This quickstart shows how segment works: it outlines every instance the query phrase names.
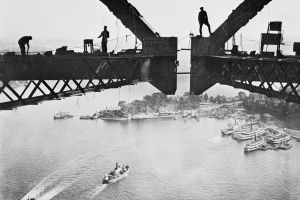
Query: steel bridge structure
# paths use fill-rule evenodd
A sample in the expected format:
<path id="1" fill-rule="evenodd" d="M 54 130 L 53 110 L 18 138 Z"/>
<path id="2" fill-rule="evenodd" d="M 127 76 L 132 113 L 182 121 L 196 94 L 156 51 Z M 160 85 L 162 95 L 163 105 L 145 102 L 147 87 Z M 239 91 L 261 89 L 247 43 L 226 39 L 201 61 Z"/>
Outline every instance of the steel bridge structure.
<path id="1" fill-rule="evenodd" d="M 291 56 L 283 58 L 281 57 L 275 57 L 269 58 L 261 56 L 234 56 L 225 54 L 225 44 L 238 30 L 244 26 L 264 8 L 272 0 L 244 0 L 229 16 L 225 22 L 216 29 L 209 38 L 205 38 L 193 37 L 191 43 L 191 69 L 190 90 L 191 94 L 199 95 L 217 83 L 231 86 L 266 95 L 269 97 L 279 98 L 291 102 L 300 103 L 300 57 Z"/>
<path id="2" fill-rule="evenodd" d="M 34 104 L 47 100 L 55 100 L 74 95 L 79 95 L 88 92 L 99 92 L 105 89 L 116 88 L 123 86 L 147 81 L 166 94 L 175 94 L 177 83 L 177 37 L 161 37 L 147 24 L 142 16 L 135 7 L 126 0 L 100 0 L 115 16 L 119 18 L 123 25 L 131 30 L 142 43 L 143 48 L 140 53 L 135 49 L 118 54 L 90 53 L 73 53 L 66 52 L 55 55 L 34 55 L 30 56 L 4 55 L 0 56 L 0 110 L 7 109 L 11 109 L 15 107 Z M 16 87 L 15 83 L 16 81 L 24 83 L 24 87 Z"/>
<path id="3" fill-rule="evenodd" d="M 79 95 L 88 92 L 99 92 L 105 89 L 116 88 L 145 81 L 150 83 L 165 94 L 175 94 L 177 85 L 177 37 L 161 37 L 147 24 L 139 11 L 126 0 L 100 0 L 142 43 L 142 50 L 139 52 L 135 49 L 122 53 L 115 54 L 91 53 L 67 53 L 56 55 L 43 55 L 21 56 L 7 54 L 0 56 L 0 110 L 9 109 L 19 106 L 35 104 L 48 100 L 55 100 L 74 95 Z M 268 58 L 260 56 L 236 56 L 225 54 L 225 44 L 238 30 L 244 26 L 272 0 L 244 0 L 229 16 L 209 38 L 202 38 L 198 36 L 191 38 L 191 59 L 190 82 L 190 94 L 199 95 L 217 83 L 223 84 L 243 89 L 292 102 L 300 103 L 299 89 L 300 85 L 300 60 L 297 56 L 281 58 L 276 57 Z M 23 87 L 14 86 L 14 81 L 22 82 Z"/>

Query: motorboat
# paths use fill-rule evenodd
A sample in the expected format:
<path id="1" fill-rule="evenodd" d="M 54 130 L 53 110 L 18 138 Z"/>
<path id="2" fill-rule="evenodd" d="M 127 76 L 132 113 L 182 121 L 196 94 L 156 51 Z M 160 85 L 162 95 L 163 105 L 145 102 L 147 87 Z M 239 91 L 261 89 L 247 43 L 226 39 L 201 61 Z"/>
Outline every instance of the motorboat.
<path id="1" fill-rule="evenodd" d="M 109 174 L 105 175 L 103 179 L 102 184 L 109 184 L 114 183 L 128 176 L 129 174 L 129 167 L 128 165 L 124 166 L 124 165 L 122 166 L 117 163 L 116 162 L 116 166 L 113 171 L 112 170 Z"/>

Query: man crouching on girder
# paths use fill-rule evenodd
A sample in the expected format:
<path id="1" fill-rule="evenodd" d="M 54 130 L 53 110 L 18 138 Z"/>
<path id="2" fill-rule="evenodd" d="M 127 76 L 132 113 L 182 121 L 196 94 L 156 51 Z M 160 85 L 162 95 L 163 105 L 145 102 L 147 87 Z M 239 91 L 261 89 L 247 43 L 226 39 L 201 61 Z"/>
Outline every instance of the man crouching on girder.
<path id="1" fill-rule="evenodd" d="M 22 56 L 24 56 L 26 51 L 26 56 L 27 54 L 28 56 L 29 47 L 30 49 L 29 42 L 31 39 L 32 41 L 32 36 L 23 36 L 23 37 L 19 39 L 18 43 L 21 51 Z M 24 50 L 26 50 L 26 49 L 25 45 L 27 45 L 27 51 Z"/>

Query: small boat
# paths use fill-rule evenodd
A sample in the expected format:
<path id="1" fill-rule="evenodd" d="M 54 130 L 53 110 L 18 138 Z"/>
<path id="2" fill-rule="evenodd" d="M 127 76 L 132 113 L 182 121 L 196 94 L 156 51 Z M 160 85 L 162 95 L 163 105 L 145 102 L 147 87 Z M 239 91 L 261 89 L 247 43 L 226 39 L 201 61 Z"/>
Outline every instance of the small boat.
<path id="1" fill-rule="evenodd" d="M 54 115 L 54 119 L 64 119 L 71 118 L 74 116 L 72 115 L 67 112 L 60 112 Z"/>
<path id="2" fill-rule="evenodd" d="M 119 118 L 115 117 L 107 118 L 104 117 L 100 118 L 101 120 L 108 121 L 126 121 L 131 120 L 131 118 L 125 117 L 121 117 Z"/>
<path id="3" fill-rule="evenodd" d="M 291 144 L 287 143 L 283 143 L 279 145 L 281 146 L 277 147 L 280 149 L 287 150 L 291 148 L 293 146 Z"/>
<path id="4" fill-rule="evenodd" d="M 230 127 L 231 128 L 228 128 L 221 130 L 222 135 L 224 135 L 228 136 L 233 134 L 234 133 L 234 129 Z"/>
<path id="5" fill-rule="evenodd" d="M 108 174 L 104 176 L 102 183 L 103 184 L 109 184 L 114 183 L 128 176 L 129 174 L 129 166 L 124 166 L 124 165 L 122 166 L 117 163 L 116 162 L 116 166 L 113 171 L 112 171 Z"/>
<path id="6" fill-rule="evenodd" d="M 292 135 L 290 136 L 296 139 L 296 140 L 300 140 L 300 131 L 298 130 L 291 129 L 285 128 L 283 130 L 290 135 Z"/>
<path id="7" fill-rule="evenodd" d="M 259 148 L 267 144 L 265 139 L 260 139 L 262 140 L 255 141 L 251 143 L 247 144 L 246 145 L 244 149 L 245 152 L 255 151 L 256 150 L 261 149 Z"/>
<path id="8" fill-rule="evenodd" d="M 80 119 L 83 120 L 94 120 L 99 118 L 99 114 L 96 112 L 92 115 L 86 115 L 80 116 Z"/>
<path id="9" fill-rule="evenodd" d="M 91 120 L 98 119 L 93 116 L 85 115 L 79 117 L 81 118 L 79 119 L 84 120 Z"/>

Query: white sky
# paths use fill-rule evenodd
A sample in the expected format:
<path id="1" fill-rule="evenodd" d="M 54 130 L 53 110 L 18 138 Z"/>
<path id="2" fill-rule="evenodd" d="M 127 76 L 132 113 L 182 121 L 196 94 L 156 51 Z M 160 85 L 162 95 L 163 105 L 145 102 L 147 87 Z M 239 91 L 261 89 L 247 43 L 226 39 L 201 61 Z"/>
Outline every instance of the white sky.
<path id="1" fill-rule="evenodd" d="M 7 44 L 16 45 L 17 40 L 24 35 L 33 35 L 33 40 L 31 46 L 36 46 L 52 48 L 56 48 L 65 45 L 71 47 L 82 46 L 83 39 L 88 38 L 96 38 L 100 33 L 104 25 L 107 25 L 112 39 L 123 36 L 130 33 L 108 10 L 99 0 L 0 0 L 0 45 Z M 215 30 L 227 17 L 243 0 L 187 0 L 183 1 L 165 0 L 128 0 L 134 5 L 157 32 L 162 36 L 176 36 L 180 39 L 185 37 L 191 32 L 198 34 L 198 26 L 197 17 L 200 7 L 203 6 L 208 13 L 209 18 L 212 30 Z M 260 38 L 260 33 L 266 31 L 268 21 L 277 20 L 283 21 L 284 36 L 289 45 L 288 50 L 292 51 L 292 41 L 300 41 L 300 29 L 296 21 L 300 16 L 299 10 L 300 6 L 300 0 L 274 0 L 244 28 L 241 31 L 243 35 L 244 43 L 244 47 L 258 48 L 258 42 Z M 109 48 L 122 48 L 134 46 L 132 35 L 127 43 L 124 38 L 110 42 Z M 188 38 L 179 42 L 179 48 L 186 48 L 189 42 Z M 204 26 L 204 34 L 207 34 L 207 28 Z M 101 42 L 98 38 L 95 42 Z M 236 41 L 239 43 L 239 36 Z"/>

